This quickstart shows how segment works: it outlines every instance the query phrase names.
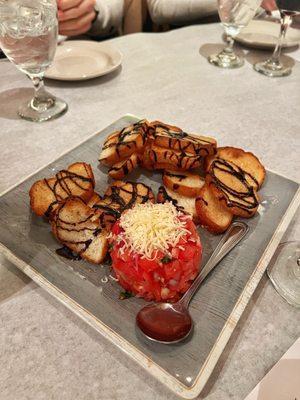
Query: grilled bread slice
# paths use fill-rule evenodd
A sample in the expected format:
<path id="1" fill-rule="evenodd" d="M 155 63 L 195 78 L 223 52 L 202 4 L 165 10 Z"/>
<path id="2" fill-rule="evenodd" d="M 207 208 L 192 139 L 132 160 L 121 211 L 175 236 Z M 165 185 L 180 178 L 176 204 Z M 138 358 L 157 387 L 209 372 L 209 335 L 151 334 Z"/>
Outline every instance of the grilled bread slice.
<path id="1" fill-rule="evenodd" d="M 121 205 L 123 209 L 131 208 L 134 205 L 138 203 L 144 203 L 148 201 L 154 202 L 155 198 L 151 188 L 144 184 L 139 182 L 121 181 L 116 181 L 111 185 L 109 186 L 105 193 L 105 196 L 109 196 L 116 202 Z"/>
<path id="2" fill-rule="evenodd" d="M 206 181 L 197 174 L 188 172 L 178 172 L 170 171 L 166 170 L 163 175 L 163 182 L 166 187 L 171 190 L 175 192 L 184 196 L 191 197 L 196 197 L 199 193 L 201 189 L 205 182 Z"/>
<path id="3" fill-rule="evenodd" d="M 114 179 L 121 179 L 134 170 L 138 165 L 140 161 L 140 155 L 134 152 L 131 156 L 113 165 L 109 170 L 108 175 Z"/>
<path id="4" fill-rule="evenodd" d="M 254 187 L 249 181 L 248 174 L 235 164 L 227 160 L 219 158 L 213 160 L 210 166 L 209 171 L 206 177 L 206 181 L 209 185 L 212 192 L 217 199 L 224 204 L 233 215 L 248 218 L 252 217 L 256 212 L 259 205 L 259 198 L 256 189 L 256 184 Z"/>
<path id="5" fill-rule="evenodd" d="M 155 145 L 169 149 L 173 149 L 182 152 L 188 153 L 192 155 L 196 155 L 204 157 L 215 154 L 216 150 L 217 143 L 215 139 L 211 137 L 202 136 L 194 134 L 189 134 L 185 132 L 181 129 L 175 126 L 165 124 L 159 121 L 152 121 L 149 127 L 149 135 L 153 140 Z"/>
<path id="6" fill-rule="evenodd" d="M 142 153 L 146 140 L 147 133 L 148 129 L 148 121 L 143 120 L 124 128 L 121 130 L 113 133 L 108 137 L 104 143 L 102 150 L 99 157 L 99 161 L 103 164 L 110 167 L 124 159 L 129 157 L 134 153 Z"/>
<path id="7" fill-rule="evenodd" d="M 81 198 L 86 202 L 93 195 L 95 183 L 94 176 L 90 165 L 83 162 L 78 162 L 69 166 L 68 169 L 59 171 L 53 178 L 47 178 L 38 181 L 33 184 L 29 192 L 30 200 L 30 205 L 33 211 L 39 216 L 45 216 L 50 217 L 52 212 L 59 203 L 72 196 L 76 196 Z"/>
<path id="8" fill-rule="evenodd" d="M 101 226 L 100 220 L 95 210 L 86 205 L 82 199 L 73 197 L 68 199 L 56 209 L 51 222 L 52 231 L 57 240 L 79 255 L 84 259 L 92 263 L 98 264 L 102 262 L 107 252 L 108 244 L 108 231 Z"/>
<path id="9" fill-rule="evenodd" d="M 92 196 L 87 203 L 88 206 L 92 208 L 93 208 L 93 206 L 99 202 L 102 198 L 98 193 L 94 192 Z"/>
<path id="10" fill-rule="evenodd" d="M 246 152 L 242 149 L 231 147 L 222 147 L 217 149 L 217 154 L 213 157 L 208 157 L 206 160 L 206 170 L 208 171 L 212 162 L 216 158 L 220 158 L 224 160 L 228 161 L 238 166 L 245 172 L 245 176 L 249 184 L 257 190 L 261 187 L 264 181 L 266 173 L 265 168 L 254 154 L 250 152 Z"/>
<path id="11" fill-rule="evenodd" d="M 98 197 L 98 199 L 95 197 L 88 203 L 97 213 L 99 217 L 101 225 L 107 229 L 110 230 L 115 221 L 120 217 L 122 212 L 138 203 L 144 203 L 148 201 L 154 202 L 154 195 L 151 189 L 143 183 L 116 181 L 107 189 L 103 198 Z"/>
<path id="12" fill-rule="evenodd" d="M 120 204 L 112 199 L 111 197 L 107 196 L 106 196 L 93 205 L 93 208 L 96 212 L 99 217 L 102 228 L 103 227 L 110 231 L 113 225 L 120 217 L 122 212 L 122 208 Z"/>
<path id="13" fill-rule="evenodd" d="M 164 203 L 167 201 L 172 202 L 176 208 L 180 211 L 190 214 L 193 218 L 193 222 L 198 223 L 199 221 L 195 206 L 195 197 L 190 197 L 184 196 L 173 191 L 163 186 L 162 185 L 159 189 L 157 197 L 157 202 L 160 203 Z"/>
<path id="14" fill-rule="evenodd" d="M 154 164 L 151 160 L 150 158 L 151 146 L 151 142 L 147 141 L 145 146 L 144 151 L 141 157 L 141 166 L 149 170 L 153 170 L 154 168 Z"/>
<path id="15" fill-rule="evenodd" d="M 163 168 L 165 169 L 181 171 L 193 169 L 200 167 L 203 163 L 203 158 L 200 156 L 172 149 L 163 148 L 152 143 L 148 151 L 150 161 L 153 165 L 155 169 L 159 169 Z"/>
<path id="16" fill-rule="evenodd" d="M 210 189 L 209 185 L 205 184 L 202 188 L 196 200 L 196 211 L 201 225 L 213 233 L 221 233 L 227 230 L 232 221 L 233 217 L 232 213 L 218 200 Z"/>

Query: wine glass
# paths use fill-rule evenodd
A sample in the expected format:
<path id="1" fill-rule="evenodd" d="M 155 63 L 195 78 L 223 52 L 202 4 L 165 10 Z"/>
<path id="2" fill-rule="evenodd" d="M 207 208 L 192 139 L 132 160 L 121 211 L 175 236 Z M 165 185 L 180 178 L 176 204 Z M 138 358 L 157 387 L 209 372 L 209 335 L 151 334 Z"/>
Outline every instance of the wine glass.
<path id="1" fill-rule="evenodd" d="M 7 57 L 18 69 L 26 74 L 30 78 L 33 83 L 35 91 L 33 99 L 28 103 L 24 104 L 19 108 L 18 113 L 22 118 L 32 121 L 40 122 L 55 118 L 63 114 L 67 109 L 67 104 L 63 101 L 50 94 L 45 90 L 43 82 L 43 76 L 45 71 L 51 64 L 56 50 L 58 29 L 57 12 L 56 0 L 0 0 L 0 47 Z"/>
<path id="2" fill-rule="evenodd" d="M 254 16 L 261 3 L 261 0 L 218 0 L 218 10 L 221 22 L 225 30 L 227 42 L 228 42 L 227 46 L 218 54 L 207 57 L 209 62 L 219 67 L 226 68 L 236 68 L 240 67 L 244 64 L 244 60 L 239 57 L 234 53 L 233 49 L 234 37 L 238 35 L 241 29 L 247 25 Z"/>
<path id="3" fill-rule="evenodd" d="M 278 293 L 289 303 L 294 306 L 300 307 L 300 241 L 291 241 L 289 242 L 281 243 L 276 252 L 276 258 L 274 263 L 269 265 L 267 271 L 269 277 Z"/>
<path id="4" fill-rule="evenodd" d="M 288 28 L 292 21 L 292 18 L 300 14 L 300 0 L 276 0 L 277 6 L 279 10 L 281 18 L 280 19 L 280 32 L 277 44 L 272 55 L 268 60 L 254 64 L 254 69 L 259 72 L 267 76 L 274 77 L 280 77 L 290 75 L 292 70 L 289 66 L 286 66 L 281 63 L 280 58 L 282 47 L 283 42 Z"/>

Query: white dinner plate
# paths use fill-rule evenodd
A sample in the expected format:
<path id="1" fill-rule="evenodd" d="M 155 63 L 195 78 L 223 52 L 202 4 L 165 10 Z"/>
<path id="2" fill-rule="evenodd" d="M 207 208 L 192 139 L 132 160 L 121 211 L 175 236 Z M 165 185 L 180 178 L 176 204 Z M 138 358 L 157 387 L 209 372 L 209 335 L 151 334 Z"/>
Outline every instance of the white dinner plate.
<path id="1" fill-rule="evenodd" d="M 276 46 L 279 34 L 280 24 L 272 21 L 260 20 L 252 20 L 247 27 L 244 28 L 235 39 L 238 43 L 244 44 L 251 47 L 262 48 L 273 48 Z M 300 44 L 300 30 L 289 27 L 285 38 L 283 43 L 283 47 L 291 47 Z"/>
<path id="2" fill-rule="evenodd" d="M 122 54 L 116 49 L 110 45 L 101 42 L 87 41 L 80 40 L 76 41 L 70 40 L 72 41 L 65 41 L 58 45 L 52 66 L 46 71 L 45 76 L 47 78 L 66 81 L 76 81 L 85 80 L 105 75 L 113 71 L 121 65 L 122 59 Z"/>

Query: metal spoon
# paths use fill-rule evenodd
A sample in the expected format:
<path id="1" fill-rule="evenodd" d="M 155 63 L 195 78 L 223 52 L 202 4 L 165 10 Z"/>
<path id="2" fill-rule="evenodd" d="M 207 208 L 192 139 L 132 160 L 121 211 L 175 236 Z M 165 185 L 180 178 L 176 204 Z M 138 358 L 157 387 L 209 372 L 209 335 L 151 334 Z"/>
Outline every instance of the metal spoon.
<path id="1" fill-rule="evenodd" d="M 187 291 L 177 303 L 159 303 L 147 305 L 141 309 L 137 315 L 136 320 L 137 325 L 141 332 L 149 339 L 153 341 L 166 344 L 177 343 L 185 339 L 191 333 L 193 326 L 193 322 L 188 310 L 189 303 L 203 281 L 206 277 L 223 258 L 226 255 L 235 247 L 246 234 L 249 229 L 248 224 L 238 221 L 232 224 L 220 241 L 210 258 L 193 283 Z"/>

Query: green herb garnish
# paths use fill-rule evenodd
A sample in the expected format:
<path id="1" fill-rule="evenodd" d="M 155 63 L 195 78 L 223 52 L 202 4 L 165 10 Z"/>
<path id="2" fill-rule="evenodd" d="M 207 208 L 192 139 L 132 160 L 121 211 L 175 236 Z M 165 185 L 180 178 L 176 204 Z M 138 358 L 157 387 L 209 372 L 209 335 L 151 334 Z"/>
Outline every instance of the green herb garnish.
<path id="1" fill-rule="evenodd" d="M 166 255 L 160 260 L 160 261 L 165 264 L 166 263 L 168 263 L 173 260 L 172 259 L 170 256 Z"/>
<path id="2" fill-rule="evenodd" d="M 120 291 L 119 298 L 121 300 L 123 300 L 133 297 L 133 294 L 130 292 L 126 290 L 127 291 L 121 292 Z"/>
<path id="3" fill-rule="evenodd" d="M 108 247 L 108 251 L 109 251 L 113 250 L 114 246 L 113 243 L 110 243 Z"/>

